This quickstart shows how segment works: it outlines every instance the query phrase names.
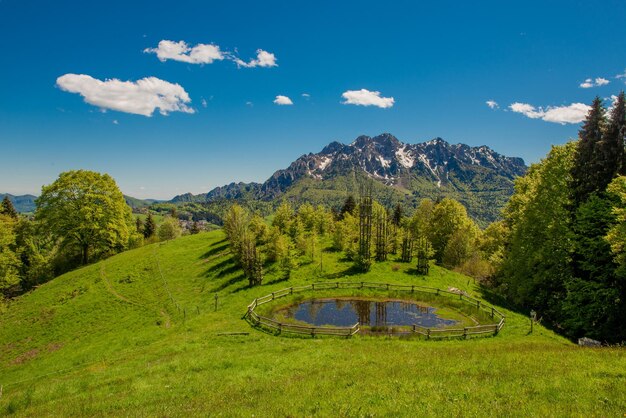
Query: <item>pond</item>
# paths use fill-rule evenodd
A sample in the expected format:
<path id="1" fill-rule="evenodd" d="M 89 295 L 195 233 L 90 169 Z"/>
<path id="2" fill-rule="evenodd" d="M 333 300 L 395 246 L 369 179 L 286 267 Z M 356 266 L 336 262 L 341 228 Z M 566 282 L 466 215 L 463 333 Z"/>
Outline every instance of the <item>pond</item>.
<path id="1" fill-rule="evenodd" d="M 352 326 L 358 321 L 361 325 L 374 327 L 391 326 L 408 326 L 417 325 L 429 328 L 439 328 L 457 324 L 458 321 L 441 317 L 436 312 L 436 308 L 419 304 L 414 301 L 391 300 L 345 299 L 312 299 L 275 311 L 286 318 L 303 322 L 317 326 Z"/>

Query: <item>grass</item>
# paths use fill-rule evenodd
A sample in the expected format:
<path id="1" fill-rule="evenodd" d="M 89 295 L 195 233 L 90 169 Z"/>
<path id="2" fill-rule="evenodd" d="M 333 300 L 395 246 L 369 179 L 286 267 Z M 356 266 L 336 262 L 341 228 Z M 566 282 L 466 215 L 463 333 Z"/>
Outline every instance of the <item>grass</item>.
<path id="1" fill-rule="evenodd" d="M 529 416 L 564 415 L 621 416 L 626 413 L 626 349 L 620 348 L 581 348 L 538 325 L 530 335 L 528 318 L 503 308 L 508 323 L 498 336 L 467 340 L 426 341 L 385 337 L 361 336 L 351 339 L 329 338 L 288 338 L 257 331 L 242 319 L 246 306 L 255 298 L 282 288 L 326 280 L 365 281 L 417 284 L 443 288 L 451 286 L 465 290 L 472 296 L 481 297 L 480 288 L 465 276 L 434 266 L 427 278 L 408 275 L 409 266 L 395 261 L 376 264 L 366 275 L 354 274 L 338 253 L 324 252 L 324 273 L 317 263 L 304 263 L 285 281 L 279 271 L 268 271 L 262 287 L 250 288 L 240 271 L 233 266 L 222 231 L 213 231 L 136 249 L 64 275 L 13 301 L 0 319 L 0 415 L 36 416 L 81 415 L 184 416 L 193 415 L 262 416 L 350 416 L 481 415 Z M 239 336 L 217 336 L 224 332 L 249 332 Z M 218 293 L 218 310 L 214 311 L 214 294 Z"/>

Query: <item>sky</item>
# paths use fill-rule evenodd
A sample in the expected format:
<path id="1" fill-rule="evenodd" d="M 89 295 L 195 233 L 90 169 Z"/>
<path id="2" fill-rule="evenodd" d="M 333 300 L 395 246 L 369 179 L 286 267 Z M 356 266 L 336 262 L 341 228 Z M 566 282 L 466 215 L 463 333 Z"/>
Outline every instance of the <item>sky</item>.
<path id="1" fill-rule="evenodd" d="M 97 3 L 60 1 L 0 0 L 0 192 L 39 194 L 42 186 L 53 182 L 61 171 L 87 169 L 111 174 L 125 194 L 141 198 L 168 199 L 185 192 L 200 193 L 234 181 L 261 182 L 305 153 L 318 152 L 331 141 L 350 143 L 358 136 L 390 132 L 404 142 L 419 143 L 439 136 L 452 143 L 487 146 L 504 155 L 522 157 L 528 164 L 541 160 L 552 146 L 575 138 L 587 108 L 597 94 L 610 106 L 610 98 L 626 87 L 626 2 L 622 1 L 437 1 L 341 1 L 115 2 Z"/>

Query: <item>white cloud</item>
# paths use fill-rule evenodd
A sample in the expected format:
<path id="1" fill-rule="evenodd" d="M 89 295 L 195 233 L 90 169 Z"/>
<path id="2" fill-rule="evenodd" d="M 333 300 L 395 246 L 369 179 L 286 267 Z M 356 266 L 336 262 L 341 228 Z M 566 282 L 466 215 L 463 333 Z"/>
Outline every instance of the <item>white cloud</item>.
<path id="1" fill-rule="evenodd" d="M 238 57 L 235 53 L 227 51 L 222 51 L 218 45 L 212 44 L 198 44 L 192 47 L 182 40 L 177 42 L 168 40 L 161 40 L 156 48 L 148 48 L 144 49 L 144 53 L 155 53 L 160 61 L 172 60 L 194 64 L 210 64 L 215 61 L 227 59 L 233 61 L 240 67 L 250 68 L 259 67 L 277 67 L 277 60 L 274 54 L 262 49 L 256 51 L 256 57 L 247 62 Z"/>
<path id="2" fill-rule="evenodd" d="M 499 104 L 495 101 L 493 100 L 489 100 L 485 102 L 490 109 L 497 109 L 499 108 Z"/>
<path id="3" fill-rule="evenodd" d="M 303 93 L 300 95 L 306 99 L 309 99 L 311 97 L 310 94 L 306 93 Z"/>
<path id="4" fill-rule="evenodd" d="M 389 108 L 393 106 L 395 101 L 393 97 L 381 97 L 379 91 L 370 91 L 366 89 L 359 90 L 349 90 L 343 93 L 342 96 L 345 100 L 341 104 L 351 104 L 365 106 L 376 106 L 382 108 Z"/>
<path id="5" fill-rule="evenodd" d="M 595 79 L 595 82 L 597 86 L 601 86 L 609 84 L 610 82 L 609 80 L 601 77 Z"/>
<path id="6" fill-rule="evenodd" d="M 116 125 L 120 124 L 119 123 L 118 120 L 113 120 L 112 123 Z"/>
<path id="7" fill-rule="evenodd" d="M 193 47 L 189 47 L 186 42 L 182 41 L 176 42 L 168 40 L 161 40 L 156 48 L 145 48 L 144 53 L 155 53 L 160 61 L 172 60 L 195 64 L 210 64 L 217 60 L 223 60 L 227 56 L 221 51 L 219 46 L 211 44 L 198 44 Z"/>
<path id="8" fill-rule="evenodd" d="M 274 101 L 272 102 L 278 105 L 293 105 L 293 104 L 292 100 L 288 97 L 283 95 L 277 95 Z"/>
<path id="9" fill-rule="evenodd" d="M 590 108 L 589 106 L 582 103 L 575 103 L 565 106 L 551 106 L 546 108 L 538 107 L 538 108 L 529 104 L 516 102 L 510 105 L 509 108 L 514 112 L 522 114 L 527 117 L 533 119 L 541 119 L 545 121 L 563 124 L 574 124 L 582 122 L 585 118 Z"/>
<path id="10" fill-rule="evenodd" d="M 619 79 L 626 78 L 626 68 L 622 74 L 619 74 L 614 77 L 617 79 Z"/>
<path id="11" fill-rule="evenodd" d="M 206 108 L 208 104 L 207 100 L 203 98 L 202 97 L 201 103 L 204 108 Z"/>
<path id="12" fill-rule="evenodd" d="M 263 50 L 258 48 L 257 53 L 257 58 L 252 60 L 247 63 L 241 59 L 231 54 L 230 53 L 230 58 L 240 67 L 250 68 L 259 67 L 277 67 L 276 58 L 274 54 Z"/>
<path id="13" fill-rule="evenodd" d="M 153 77 L 148 77 L 135 81 L 121 81 L 117 79 L 109 79 L 102 81 L 85 74 L 66 74 L 57 78 L 57 84 L 62 90 L 73 93 L 77 93 L 84 97 L 85 102 L 99 107 L 103 110 L 109 109 L 123 112 L 147 116 L 151 116 L 157 107 L 162 115 L 177 111 L 187 113 L 194 113 L 194 110 L 185 104 L 191 102 L 189 95 L 179 84 L 175 84 Z"/>
<path id="14" fill-rule="evenodd" d="M 252 107 L 254 105 L 253 102 L 249 101 L 248 100 L 245 104 L 248 106 Z"/>
<path id="15" fill-rule="evenodd" d="M 596 77 L 595 80 L 591 78 L 587 78 L 584 82 L 579 85 L 579 87 L 584 88 L 589 88 L 603 86 L 609 84 L 610 82 L 609 80 L 601 77 Z"/>

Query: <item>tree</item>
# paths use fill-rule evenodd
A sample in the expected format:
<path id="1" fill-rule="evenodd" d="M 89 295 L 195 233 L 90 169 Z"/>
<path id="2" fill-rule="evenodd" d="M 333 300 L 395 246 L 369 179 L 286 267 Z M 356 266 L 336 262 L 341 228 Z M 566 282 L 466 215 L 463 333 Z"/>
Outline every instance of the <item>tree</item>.
<path id="1" fill-rule="evenodd" d="M 18 213 L 13 204 L 9 198 L 8 195 L 5 195 L 0 206 L 0 214 L 3 214 L 8 216 L 14 219 L 18 219 Z"/>
<path id="2" fill-rule="evenodd" d="M 351 195 L 349 195 L 343 205 L 340 211 L 340 215 L 339 219 L 343 219 L 343 218 L 347 212 L 351 215 L 354 215 L 357 206 L 355 198 Z"/>
<path id="3" fill-rule="evenodd" d="M 61 173 L 55 182 L 42 188 L 42 194 L 36 201 L 37 206 L 35 216 L 44 231 L 59 240 L 64 250 L 71 250 L 75 249 L 79 251 L 82 264 L 90 262 L 91 256 L 113 251 L 120 251 L 127 247 L 134 225 L 130 208 L 126 203 L 122 193 L 113 179 L 109 175 L 83 170 L 76 170 Z"/>
<path id="4" fill-rule="evenodd" d="M 613 105 L 606 131 L 600 145 L 599 153 L 601 153 L 604 163 L 599 168 L 600 171 L 599 176 L 602 183 L 598 185 L 601 190 L 605 190 L 607 186 L 617 174 L 623 174 L 625 169 L 624 164 L 625 153 L 624 150 L 626 131 L 626 104 L 623 90 L 618 96 Z"/>
<path id="5" fill-rule="evenodd" d="M 241 264 L 242 261 L 244 240 L 247 231 L 249 214 L 239 205 L 234 203 L 229 209 L 224 219 L 224 228 L 227 238 L 230 242 L 231 249 L 234 258 L 237 263 Z"/>
<path id="6" fill-rule="evenodd" d="M 153 236 L 156 232 L 157 227 L 153 217 L 151 213 L 148 213 L 143 229 L 143 234 L 144 238 L 149 238 Z"/>
<path id="7" fill-rule="evenodd" d="M 271 225 L 275 227 L 283 234 L 288 231 L 294 215 L 293 210 L 290 204 L 286 202 L 283 202 L 276 211 Z"/>
<path id="8" fill-rule="evenodd" d="M 446 248 L 450 240 L 456 234 L 455 240 L 460 240 L 467 236 L 458 231 L 467 229 L 468 234 L 469 230 L 476 227 L 468 216 L 465 208 L 461 203 L 449 198 L 444 198 L 434 206 L 429 226 L 421 226 L 426 230 L 426 234 L 433 246 L 436 261 L 440 264 L 444 262 Z M 454 256 L 446 261 L 457 260 Z M 459 242 L 456 243 L 460 245 L 466 245 Z"/>
<path id="9" fill-rule="evenodd" d="M 18 252 L 16 250 L 16 238 L 15 229 L 16 221 L 10 216 L 6 214 L 0 214 L 0 300 L 2 295 L 8 296 L 16 291 L 20 283 L 20 277 L 19 273 L 22 265 Z"/>
<path id="10" fill-rule="evenodd" d="M 190 234 L 195 235 L 193 234 L 197 234 L 200 232 L 200 228 L 198 223 L 197 221 L 193 221 L 193 222 L 190 229 Z"/>
<path id="11" fill-rule="evenodd" d="M 142 220 L 138 217 L 135 221 L 136 225 L 136 230 L 138 233 L 143 234 L 144 228 L 144 224 Z"/>
<path id="12" fill-rule="evenodd" d="M 394 210 L 391 221 L 395 227 L 399 227 L 404 216 L 404 210 L 402 206 L 403 205 L 397 204 L 394 209 Z"/>
<path id="13" fill-rule="evenodd" d="M 158 228 L 158 236 L 160 241 L 165 241 L 175 239 L 181 235 L 181 230 L 179 220 L 170 216 L 167 216 Z"/>
<path id="14" fill-rule="evenodd" d="M 515 191 L 504 211 L 505 224 L 510 233 L 506 247 L 501 276 L 497 285 L 501 293 L 519 306 L 537 310 L 539 314 L 549 320 L 556 321 L 560 319 L 561 303 L 566 293 L 566 283 L 572 278 L 570 261 L 572 245 L 571 225 L 571 195 L 570 191 L 572 166 L 575 158 L 577 143 L 571 142 L 562 146 L 554 146 L 546 158 L 539 163 L 532 165 L 525 176 L 515 180 Z"/>
<path id="15" fill-rule="evenodd" d="M 596 97 L 593 102 L 591 108 L 579 133 L 579 140 L 576 149 L 575 157 L 571 172 L 574 208 L 586 200 L 591 193 L 598 191 L 603 191 L 608 183 L 603 184 L 605 180 L 603 175 L 605 171 L 601 143 L 603 139 L 603 132 L 606 123 L 605 110 L 600 98 Z"/>

